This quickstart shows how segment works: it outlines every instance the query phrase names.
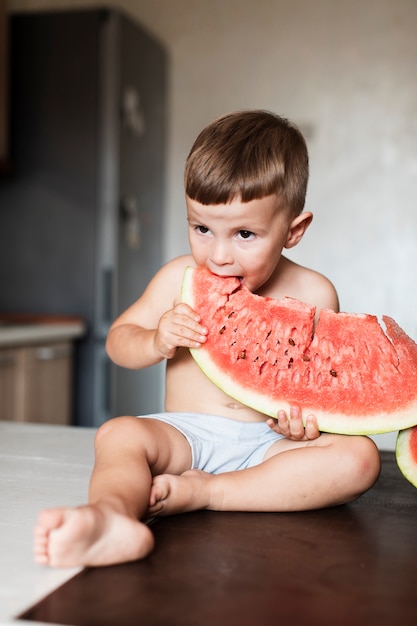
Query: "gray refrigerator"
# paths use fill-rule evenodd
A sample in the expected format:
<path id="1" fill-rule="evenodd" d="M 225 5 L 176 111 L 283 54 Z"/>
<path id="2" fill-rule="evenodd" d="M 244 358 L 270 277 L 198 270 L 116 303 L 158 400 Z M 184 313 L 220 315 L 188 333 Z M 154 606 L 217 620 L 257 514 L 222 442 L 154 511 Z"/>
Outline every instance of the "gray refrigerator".
<path id="1" fill-rule="evenodd" d="M 149 280 L 162 263 L 168 58 L 164 47 L 150 33 L 121 13 L 113 10 L 85 10 L 13 14 L 10 25 L 11 139 L 12 173 L 0 182 L 0 312 L 22 312 L 81 316 L 86 321 L 87 333 L 76 345 L 74 369 L 74 425 L 97 426 L 112 416 L 124 414 L 142 414 L 162 409 L 163 403 L 163 365 L 140 371 L 130 371 L 113 365 L 105 354 L 105 341 L 111 321 L 140 295 Z"/>

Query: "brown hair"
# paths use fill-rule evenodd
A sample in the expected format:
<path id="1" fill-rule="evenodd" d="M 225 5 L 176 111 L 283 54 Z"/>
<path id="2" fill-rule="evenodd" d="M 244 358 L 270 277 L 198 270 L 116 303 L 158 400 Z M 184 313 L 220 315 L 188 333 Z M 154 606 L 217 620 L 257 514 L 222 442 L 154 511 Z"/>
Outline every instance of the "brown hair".
<path id="1" fill-rule="evenodd" d="M 233 113 L 220 117 L 209 125 L 198 135 L 187 158 L 185 169 L 185 191 L 190 198 L 205 205 L 227 203 L 238 197 L 244 202 L 274 194 L 280 197 L 292 213 L 298 214 L 303 210 L 308 180 L 308 153 L 306 143 L 303 136 L 297 127 L 286 119 L 267 111 L 259 110 L 247 110 Z"/>

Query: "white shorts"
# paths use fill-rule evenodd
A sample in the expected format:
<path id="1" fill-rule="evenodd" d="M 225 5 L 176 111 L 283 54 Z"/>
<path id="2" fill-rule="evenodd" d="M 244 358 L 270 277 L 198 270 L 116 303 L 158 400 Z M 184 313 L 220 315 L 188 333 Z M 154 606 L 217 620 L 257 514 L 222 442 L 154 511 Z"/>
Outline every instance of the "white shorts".
<path id="1" fill-rule="evenodd" d="M 270 446 L 284 437 L 271 430 L 265 422 L 243 422 L 223 417 L 205 414 L 183 413 L 157 413 L 138 417 L 149 419 L 156 419 L 164 422 L 174 427 L 184 435 L 190 445 L 192 453 L 192 469 L 199 469 L 214 474 L 244 469 L 257 465 L 262 462 L 266 453 Z"/>

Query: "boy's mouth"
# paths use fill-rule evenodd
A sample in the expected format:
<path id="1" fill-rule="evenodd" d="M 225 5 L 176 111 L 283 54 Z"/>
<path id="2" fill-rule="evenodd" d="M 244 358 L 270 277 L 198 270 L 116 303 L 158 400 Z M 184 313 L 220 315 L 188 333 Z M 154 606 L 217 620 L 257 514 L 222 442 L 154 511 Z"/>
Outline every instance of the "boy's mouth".
<path id="1" fill-rule="evenodd" d="M 224 275 L 217 272 L 213 272 L 213 273 L 221 278 L 236 278 L 241 282 L 245 279 L 243 278 L 245 277 L 232 274 L 224 274 Z M 211 269 L 210 271 L 212 271 Z"/>
<path id="2" fill-rule="evenodd" d="M 234 278 L 238 279 L 241 283 L 245 280 L 244 279 L 242 276 L 230 275 L 224 275 L 226 276 L 222 276 L 220 277 L 229 278 Z"/>
<path id="3" fill-rule="evenodd" d="M 240 283 L 244 283 L 245 279 L 244 277 L 239 275 L 233 274 L 222 274 L 216 271 L 214 271 L 210 268 L 206 266 L 212 273 L 221 278 L 234 278 L 238 279 Z"/>

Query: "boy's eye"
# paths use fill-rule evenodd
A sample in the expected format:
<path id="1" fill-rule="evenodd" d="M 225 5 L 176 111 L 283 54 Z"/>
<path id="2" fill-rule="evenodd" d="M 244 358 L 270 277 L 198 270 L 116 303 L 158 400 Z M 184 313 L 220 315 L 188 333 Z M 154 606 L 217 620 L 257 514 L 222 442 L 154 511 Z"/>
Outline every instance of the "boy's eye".
<path id="1" fill-rule="evenodd" d="M 246 240 L 252 238 L 254 235 L 255 234 L 250 231 L 246 230 L 240 230 L 238 234 L 241 239 L 245 239 Z"/>
<path id="2" fill-rule="evenodd" d="M 208 233 L 209 232 L 209 228 L 206 227 L 201 225 L 197 225 L 199 226 L 196 226 L 196 230 L 201 233 L 204 234 Z"/>

